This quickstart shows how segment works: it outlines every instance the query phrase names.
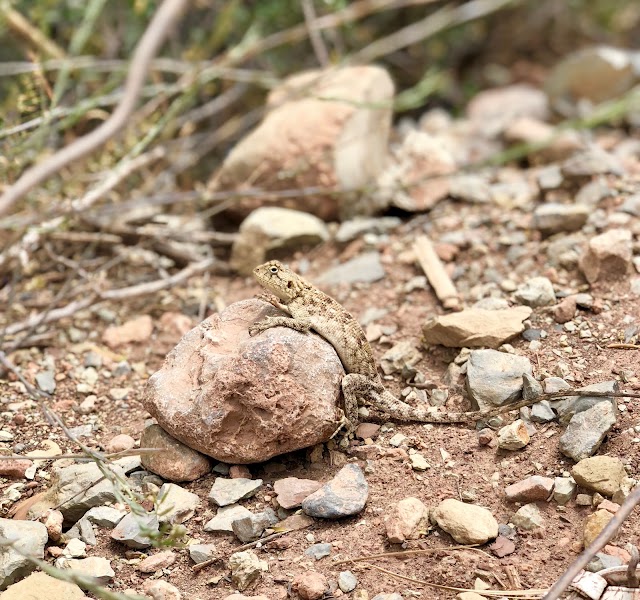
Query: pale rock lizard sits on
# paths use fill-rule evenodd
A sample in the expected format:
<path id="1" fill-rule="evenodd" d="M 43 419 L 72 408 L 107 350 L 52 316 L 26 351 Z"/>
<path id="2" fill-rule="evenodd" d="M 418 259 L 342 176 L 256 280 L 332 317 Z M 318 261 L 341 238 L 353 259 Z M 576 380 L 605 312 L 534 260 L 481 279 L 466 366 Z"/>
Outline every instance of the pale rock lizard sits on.
<path id="1" fill-rule="evenodd" d="M 273 260 L 254 268 L 254 275 L 261 286 L 278 298 L 259 296 L 291 316 L 271 316 L 250 326 L 249 333 L 252 337 L 272 327 L 284 326 L 301 332 L 316 331 L 334 347 L 347 373 L 341 383 L 345 404 L 343 424 L 351 431 L 358 424 L 358 405 L 368 403 L 396 420 L 435 423 L 465 423 L 503 413 L 533 402 L 520 403 L 491 410 L 455 413 L 443 413 L 435 409 L 414 407 L 398 399 L 385 388 L 378 372 L 375 359 L 362 327 L 350 313 L 335 300 L 277 261 Z"/>

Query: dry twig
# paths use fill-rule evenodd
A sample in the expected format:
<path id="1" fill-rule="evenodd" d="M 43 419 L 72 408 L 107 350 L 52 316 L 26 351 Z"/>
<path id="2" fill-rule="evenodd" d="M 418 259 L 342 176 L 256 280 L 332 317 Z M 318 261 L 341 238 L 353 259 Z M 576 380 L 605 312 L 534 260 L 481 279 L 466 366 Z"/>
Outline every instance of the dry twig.
<path id="1" fill-rule="evenodd" d="M 413 247 L 419 262 L 438 298 L 446 309 L 455 309 L 460 307 L 460 299 L 456 288 L 446 271 L 445 267 L 435 251 L 429 238 L 425 235 L 421 235 L 415 241 Z"/>

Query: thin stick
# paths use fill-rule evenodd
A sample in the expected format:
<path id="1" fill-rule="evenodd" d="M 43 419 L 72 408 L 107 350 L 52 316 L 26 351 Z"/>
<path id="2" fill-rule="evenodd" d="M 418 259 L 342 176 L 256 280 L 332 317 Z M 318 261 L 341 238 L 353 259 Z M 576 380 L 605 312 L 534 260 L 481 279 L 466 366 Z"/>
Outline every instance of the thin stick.
<path id="1" fill-rule="evenodd" d="M 386 552 L 354 558 L 345 559 L 334 563 L 333 566 L 337 566 L 349 563 L 359 562 L 379 558 L 402 558 L 406 556 L 429 554 L 440 552 L 463 550 L 473 550 L 477 549 L 478 544 L 472 545 L 462 545 L 447 547 L 409 550 L 394 552 Z M 483 552 L 487 556 L 493 558 L 489 555 Z"/>
<path id="2" fill-rule="evenodd" d="M 13 32 L 21 36 L 38 49 L 47 54 L 58 59 L 65 58 L 65 51 L 43 34 L 41 30 L 35 27 L 20 13 L 10 6 L 10 2 L 2 2 L 0 4 L 6 23 Z"/>
<path id="3" fill-rule="evenodd" d="M 458 293 L 442 262 L 435 251 L 429 238 L 425 235 L 421 235 L 415 241 L 413 247 L 419 262 L 438 298 L 442 303 L 445 308 L 452 309 L 459 307 L 460 302 Z"/>
<path id="4" fill-rule="evenodd" d="M 309 38 L 313 49 L 319 64 L 323 69 L 329 65 L 329 54 L 321 34 L 316 25 L 317 17 L 314 5 L 313 4 L 313 0 L 301 0 L 302 7 Z"/>
<path id="5" fill-rule="evenodd" d="M 171 26 L 175 24 L 188 3 L 188 0 L 165 0 L 155 14 L 144 33 L 133 55 L 125 86 L 125 93 L 111 116 L 91 133 L 79 138 L 50 157 L 28 169 L 0 198 L 0 215 L 6 214 L 14 203 L 24 196 L 31 189 L 72 162 L 84 157 L 111 138 L 125 126 L 134 109 L 147 74 L 150 63 L 164 40 Z"/>
<path id="6" fill-rule="evenodd" d="M 600 533 L 593 541 L 574 561 L 563 574 L 549 590 L 543 598 L 543 600 L 557 600 L 560 596 L 569 586 L 573 580 L 590 561 L 614 536 L 622 524 L 628 517 L 636 506 L 640 501 L 640 485 L 636 485 L 609 522 Z"/>
<path id="7" fill-rule="evenodd" d="M 47 456 L 5 455 L 0 455 L 0 461 L 5 460 L 20 460 L 41 461 L 65 459 L 69 458 L 78 460 L 79 461 L 88 461 L 93 460 L 83 454 L 59 454 L 61 455 Z M 102 456 L 106 459 L 115 459 L 123 457 L 161 452 L 165 449 L 159 448 L 143 448 L 139 449 L 135 449 L 127 450 L 115 453 L 105 454 Z"/>

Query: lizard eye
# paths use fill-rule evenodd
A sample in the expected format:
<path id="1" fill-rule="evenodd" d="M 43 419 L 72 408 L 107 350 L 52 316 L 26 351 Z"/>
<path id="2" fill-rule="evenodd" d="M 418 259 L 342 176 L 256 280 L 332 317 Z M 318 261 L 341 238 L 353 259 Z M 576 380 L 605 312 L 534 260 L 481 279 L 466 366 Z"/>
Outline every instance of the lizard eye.
<path id="1" fill-rule="evenodd" d="M 278 268 L 275 266 L 271 266 L 270 268 L 270 272 L 274 274 L 278 272 Z"/>

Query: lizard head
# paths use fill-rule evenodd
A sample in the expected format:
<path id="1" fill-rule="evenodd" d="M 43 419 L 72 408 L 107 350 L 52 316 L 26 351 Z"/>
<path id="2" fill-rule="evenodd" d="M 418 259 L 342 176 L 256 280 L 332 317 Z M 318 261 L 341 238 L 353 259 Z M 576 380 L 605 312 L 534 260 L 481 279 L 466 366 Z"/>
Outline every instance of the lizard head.
<path id="1" fill-rule="evenodd" d="M 285 302 L 289 301 L 296 297 L 305 286 L 305 282 L 293 271 L 278 261 L 273 260 L 260 265 L 254 269 L 253 274 L 262 287 L 274 294 L 281 300 Z"/>

